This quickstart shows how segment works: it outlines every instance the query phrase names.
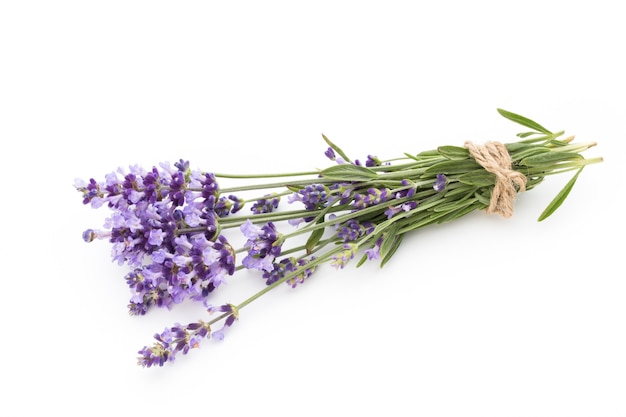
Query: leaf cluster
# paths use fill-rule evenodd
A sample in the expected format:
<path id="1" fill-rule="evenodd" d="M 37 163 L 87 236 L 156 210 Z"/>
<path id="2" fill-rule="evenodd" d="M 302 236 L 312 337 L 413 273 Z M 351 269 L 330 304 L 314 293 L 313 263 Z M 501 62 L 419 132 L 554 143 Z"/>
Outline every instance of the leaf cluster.
<path id="1" fill-rule="evenodd" d="M 413 196 L 364 210 L 356 216 L 352 212 L 344 216 L 375 222 L 375 231 L 360 244 L 371 244 L 382 238 L 380 250 L 382 266 L 391 258 L 401 243 L 404 233 L 429 225 L 447 222 L 488 207 L 496 180 L 495 174 L 486 171 L 470 154 L 465 147 L 446 145 L 433 150 L 424 151 L 414 155 L 406 154 L 401 163 L 369 168 L 349 163 L 333 166 L 320 171 L 320 178 L 348 185 L 356 190 L 397 186 L 403 180 L 416 186 Z M 575 175 L 547 206 L 537 220 L 542 221 L 551 216 L 562 204 L 568 196 L 584 166 L 590 163 L 598 162 L 602 159 L 585 159 L 580 153 L 596 144 L 572 144 L 572 138 L 560 139 L 564 132 L 552 132 L 533 120 L 502 109 L 497 109 L 500 115 L 529 129 L 517 135 L 520 140 L 505 144 L 512 161 L 512 168 L 526 176 L 527 182 L 526 190 L 530 190 L 543 181 L 546 176 L 575 170 Z M 388 217 L 384 215 L 390 204 L 399 205 L 411 201 L 417 202 L 417 208 Z M 433 186 L 438 174 L 444 174 L 448 183 L 442 192 L 434 191 Z M 346 160 L 350 160 L 344 152 L 324 136 L 327 143 Z M 337 205 L 331 211 L 342 212 L 350 207 Z M 317 235 L 309 243 L 318 242 L 322 237 Z M 364 256 L 358 265 L 366 261 Z"/>

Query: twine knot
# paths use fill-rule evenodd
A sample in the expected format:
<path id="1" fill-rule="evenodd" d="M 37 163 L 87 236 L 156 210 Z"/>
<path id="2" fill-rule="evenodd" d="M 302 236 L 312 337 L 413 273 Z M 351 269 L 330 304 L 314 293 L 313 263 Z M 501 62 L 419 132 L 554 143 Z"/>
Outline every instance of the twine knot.
<path id="1" fill-rule="evenodd" d="M 525 175 L 512 169 L 512 161 L 506 147 L 502 143 L 496 142 L 488 142 L 483 145 L 476 145 L 469 141 L 466 141 L 465 146 L 469 151 L 471 156 L 487 171 L 496 175 L 496 182 L 492 191 L 490 203 L 486 211 L 490 214 L 495 213 L 507 218 L 513 215 L 513 204 L 516 197 L 517 193 L 525 191 L 527 179 Z"/>

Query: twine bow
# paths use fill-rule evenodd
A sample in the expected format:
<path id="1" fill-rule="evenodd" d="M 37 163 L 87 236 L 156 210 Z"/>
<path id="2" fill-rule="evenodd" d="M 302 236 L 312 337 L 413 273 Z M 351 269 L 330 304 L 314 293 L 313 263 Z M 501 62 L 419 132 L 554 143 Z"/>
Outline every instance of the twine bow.
<path id="1" fill-rule="evenodd" d="M 507 218 L 513 215 L 513 204 L 516 197 L 517 193 L 525 191 L 527 179 L 525 175 L 512 169 L 512 161 L 506 147 L 502 143 L 496 142 L 488 142 L 483 145 L 476 145 L 469 141 L 466 141 L 465 146 L 469 151 L 471 156 L 487 171 L 496 175 L 496 182 L 492 192 L 490 204 L 486 211 L 490 214 L 495 213 Z"/>

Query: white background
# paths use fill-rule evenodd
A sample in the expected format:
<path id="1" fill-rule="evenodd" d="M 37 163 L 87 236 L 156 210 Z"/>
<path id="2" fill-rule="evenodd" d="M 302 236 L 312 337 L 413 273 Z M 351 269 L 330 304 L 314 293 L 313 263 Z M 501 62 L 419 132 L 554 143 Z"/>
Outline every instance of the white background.
<path id="1" fill-rule="evenodd" d="M 493 1 L 385 2 L 353 1 L 225 1 L 129 1 L 7 1 L 0 4 L 0 144 L 3 163 L 2 198 L 2 390 L 2 415 L 223 415 L 626 416 L 626 323 L 623 195 L 626 130 L 624 42 L 626 31 L 618 2 Z M 167 325 L 204 318 L 198 306 L 184 305 L 138 317 L 127 316 L 126 270 L 111 262 L 108 242 L 83 243 L 80 233 L 88 227 L 100 227 L 106 214 L 82 205 L 73 178 L 100 178 L 120 166 L 186 159 L 203 170 L 239 173 L 305 170 L 327 166 L 321 132 L 357 159 L 372 154 L 387 158 L 466 141 L 513 140 L 521 128 L 498 116 L 498 107 L 525 115 L 554 130 L 564 129 L 582 142 L 598 141 L 588 156 L 604 156 L 604 163 L 586 168 L 566 203 L 545 223 L 535 219 L 570 176 L 554 177 L 517 199 L 515 216 L 507 220 L 478 212 L 448 225 L 420 230 L 406 239 L 396 256 L 382 271 L 374 264 L 337 271 L 325 265 L 302 288 L 279 288 L 247 307 L 221 344 L 210 340 L 169 367 L 146 369 L 136 366 L 136 352 Z M 239 302 L 264 285 L 259 277 L 243 274 L 215 293 L 215 302 Z"/>

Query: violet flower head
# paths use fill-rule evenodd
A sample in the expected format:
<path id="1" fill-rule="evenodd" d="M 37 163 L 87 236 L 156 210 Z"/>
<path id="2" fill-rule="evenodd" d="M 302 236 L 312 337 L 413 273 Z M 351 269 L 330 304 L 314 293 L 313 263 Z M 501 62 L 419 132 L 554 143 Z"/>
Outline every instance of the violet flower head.
<path id="1" fill-rule="evenodd" d="M 87 242 L 91 242 L 96 239 L 96 232 L 92 229 L 88 229 L 84 231 L 82 235 L 84 241 Z"/>
<path id="2" fill-rule="evenodd" d="M 162 367 L 167 361 L 173 361 L 174 357 L 164 343 L 158 341 L 151 347 L 146 346 L 137 352 L 141 355 L 138 358 L 138 365 L 144 367 L 149 368 L 153 366 L 158 366 Z M 154 336 L 157 338 L 158 334 Z"/>
<path id="3" fill-rule="evenodd" d="M 392 198 L 390 190 L 387 188 L 369 188 L 366 194 L 360 193 L 355 193 L 354 198 L 353 207 L 357 210 L 366 208 L 375 205 L 379 204 L 386 201 L 391 198 Z"/>
<path id="4" fill-rule="evenodd" d="M 401 212 L 409 212 L 417 207 L 420 204 L 416 201 L 408 201 L 406 202 L 396 206 L 390 206 L 384 213 L 387 217 L 389 219 Z"/>
<path id="5" fill-rule="evenodd" d="M 399 206 L 389 206 L 387 210 L 386 209 L 384 213 L 387 217 L 387 219 L 390 219 L 397 214 L 402 211 L 401 207 Z"/>
<path id="6" fill-rule="evenodd" d="M 399 190 L 395 192 L 395 198 L 398 199 L 406 197 L 413 197 L 416 191 L 416 187 L 414 183 L 409 180 L 405 179 L 401 181 L 401 183 L 402 187 L 398 189 Z"/>
<path id="7" fill-rule="evenodd" d="M 316 266 L 309 265 L 311 261 L 315 260 L 315 257 L 311 257 L 310 259 L 301 258 L 296 261 L 293 259 L 288 268 L 288 273 L 297 272 L 294 276 L 286 280 L 286 284 L 294 288 L 300 284 L 304 283 L 304 281 L 310 277 L 316 269 Z"/>
<path id="8" fill-rule="evenodd" d="M 239 315 L 237 307 L 232 304 L 226 304 L 217 308 L 217 312 L 218 311 L 225 313 L 231 313 L 225 318 L 223 327 L 213 332 L 212 338 L 221 342 L 224 338 L 226 329 L 230 328 L 234 322 L 238 319 Z"/>
<path id="9" fill-rule="evenodd" d="M 315 257 L 311 257 L 310 259 L 302 258 L 298 259 L 293 257 L 282 259 L 279 263 L 273 263 L 273 270 L 264 272 L 263 277 L 266 281 L 266 285 L 270 285 L 275 283 L 289 274 L 295 273 L 292 277 L 286 280 L 285 283 L 293 288 L 302 283 L 309 277 L 312 275 L 316 268 L 315 265 L 310 266 L 309 263 L 315 259 Z"/>
<path id="10" fill-rule="evenodd" d="M 340 268 L 343 269 L 351 259 L 353 259 L 356 254 L 358 247 L 355 243 L 343 243 L 343 250 L 337 254 L 333 255 L 331 259 L 330 265 L 338 269 Z"/>
<path id="11" fill-rule="evenodd" d="M 211 330 L 210 325 L 202 321 L 197 321 L 184 326 L 177 324 L 170 328 L 166 328 L 162 333 L 153 335 L 156 341 L 151 347 L 145 347 L 139 350 L 138 364 L 144 367 L 163 366 L 166 362 L 170 362 L 175 360 L 176 355 L 181 351 L 184 356 L 192 349 L 199 347 L 202 339 L 211 337 Z"/>
<path id="12" fill-rule="evenodd" d="M 337 233 L 337 237 L 345 243 L 352 241 L 355 241 L 364 236 L 374 231 L 374 225 L 370 222 L 360 222 L 355 219 L 349 219 L 346 223 L 339 227 Z"/>
<path id="13" fill-rule="evenodd" d="M 235 195 L 229 195 L 228 197 L 224 196 L 219 197 L 216 202 L 214 199 L 207 203 L 207 207 L 209 210 L 213 210 L 218 217 L 225 217 L 230 214 L 235 214 L 243 208 L 245 204 L 245 200 Z"/>
<path id="14" fill-rule="evenodd" d="M 85 204 L 92 202 L 94 198 L 100 198 L 113 211 L 104 226 L 110 231 L 86 230 L 82 236 L 89 241 L 107 236 L 112 244 L 112 259 L 121 264 L 127 263 L 133 270 L 125 277 L 131 291 L 129 310 L 132 315 L 143 315 L 153 306 L 169 308 L 187 299 L 207 303 L 207 296 L 235 272 L 235 252 L 224 236 L 218 235 L 217 215 L 213 208 L 219 197 L 219 187 L 213 174 L 190 170 L 188 162 L 181 160 L 173 167 L 166 163 L 147 171 L 137 167 L 130 167 L 130 172 L 124 173 L 120 171 L 109 174 L 101 184 L 92 179 L 89 183 L 78 183 L 77 188 L 83 192 Z"/>
<path id="15" fill-rule="evenodd" d="M 145 257 L 155 251 L 163 249 L 170 252 L 176 248 L 173 240 L 176 235 L 186 234 L 180 230 L 190 227 L 198 228 L 194 233 L 204 233 L 208 240 L 214 239 L 217 228 L 215 214 L 208 202 L 215 200 L 219 192 L 219 188 L 213 174 L 189 171 L 189 163 L 181 160 L 175 164 L 175 169 L 165 162 L 147 172 L 139 167 L 130 167 L 130 172 L 125 173 L 120 170 L 107 175 L 104 182 L 99 183 L 92 179 L 87 183 L 77 181 L 77 189 L 83 193 L 83 202 L 93 204 L 98 199 L 113 211 L 105 226 L 110 229 L 110 240 L 113 245 L 113 259 L 119 263 L 127 263 L 132 267 L 142 265 Z M 85 238 L 95 237 L 87 232 Z"/>
<path id="16" fill-rule="evenodd" d="M 306 210 L 310 210 L 313 211 L 319 208 L 324 207 L 328 204 L 328 199 L 330 195 L 330 191 L 329 188 L 322 184 L 312 184 L 307 186 L 290 196 L 288 200 L 291 203 L 298 201 L 303 203 Z"/>
<path id="17" fill-rule="evenodd" d="M 368 260 L 376 260 L 380 258 L 380 249 L 382 245 L 383 239 L 383 237 L 380 237 L 372 247 L 364 251 L 367 256 Z"/>
<path id="18" fill-rule="evenodd" d="M 272 270 L 264 270 L 263 277 L 266 281 L 266 285 L 271 285 L 283 278 L 292 266 L 293 258 L 286 258 L 277 263 L 274 261 Z"/>
<path id="19" fill-rule="evenodd" d="M 260 199 L 255 202 L 251 208 L 252 214 L 262 214 L 269 213 L 273 211 L 278 208 L 280 201 L 280 197 L 268 195 L 264 198 Z"/>
<path id="20" fill-rule="evenodd" d="M 367 167 L 376 167 L 381 165 L 381 161 L 377 157 L 372 155 L 368 155 L 365 165 Z"/>
<path id="21" fill-rule="evenodd" d="M 75 186 L 78 191 L 82 192 L 83 196 L 83 204 L 91 204 L 95 208 L 100 207 L 104 202 L 105 194 L 101 188 L 101 184 L 97 182 L 92 178 L 87 184 L 84 180 L 76 179 L 75 182 Z"/>
<path id="22" fill-rule="evenodd" d="M 447 183 L 447 179 L 445 175 L 441 174 L 437 174 L 436 178 L 437 178 L 433 185 L 433 189 L 438 192 L 440 192 L 444 190 Z"/>
<path id="23" fill-rule="evenodd" d="M 255 269 L 267 271 L 273 271 L 273 260 L 281 254 L 282 236 L 277 230 L 273 222 L 269 222 L 260 228 L 248 220 L 240 228 L 245 237 L 248 239 L 244 246 L 248 251 L 248 255 L 242 260 L 242 264 L 249 269 Z"/>

